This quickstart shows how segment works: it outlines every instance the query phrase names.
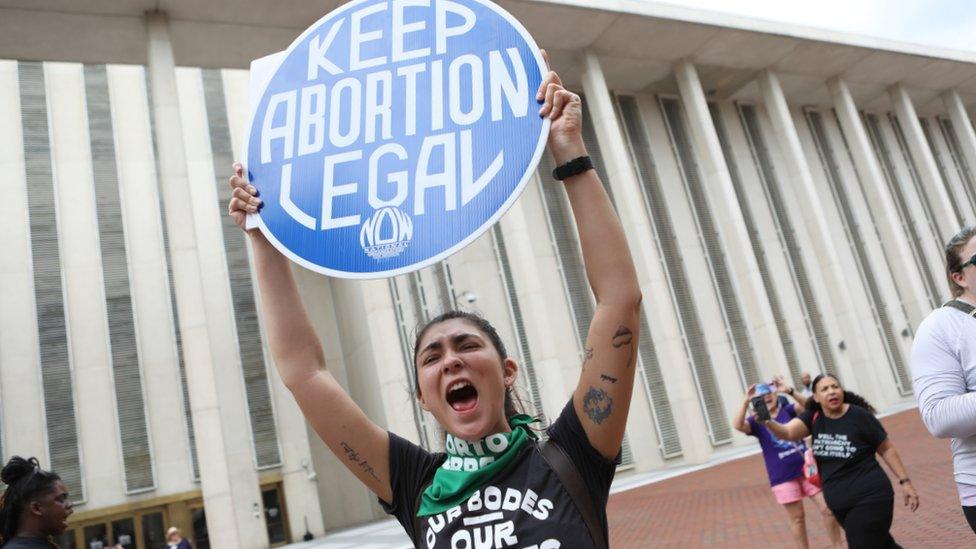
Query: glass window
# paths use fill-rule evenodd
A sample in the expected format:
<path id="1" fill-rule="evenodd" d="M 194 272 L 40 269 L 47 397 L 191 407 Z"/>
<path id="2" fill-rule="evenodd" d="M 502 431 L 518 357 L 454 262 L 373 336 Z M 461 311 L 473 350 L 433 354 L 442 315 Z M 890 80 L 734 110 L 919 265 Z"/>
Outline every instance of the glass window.
<path id="1" fill-rule="evenodd" d="M 107 523 L 100 523 L 87 526 L 84 529 L 84 538 L 87 549 L 105 549 L 109 546 L 107 542 Z"/>
<path id="2" fill-rule="evenodd" d="M 75 549 L 77 548 L 75 537 L 78 530 L 70 529 L 58 536 L 54 536 L 53 541 L 62 549 Z"/>
<path id="3" fill-rule="evenodd" d="M 270 544 L 288 543 L 284 519 L 284 514 L 283 509 L 280 503 L 279 489 L 276 487 L 263 490 L 263 502 L 264 506 L 267 530 Z"/>
<path id="4" fill-rule="evenodd" d="M 112 541 L 117 544 L 116 549 L 119 544 L 123 549 L 136 549 L 136 540 L 134 522 L 132 518 L 126 518 L 118 520 L 112 522 Z"/>
<path id="5" fill-rule="evenodd" d="M 142 516 L 143 544 L 143 549 L 165 549 L 166 545 L 164 521 L 162 512 L 146 513 Z"/>
<path id="6" fill-rule="evenodd" d="M 195 549 L 210 549 L 208 532 L 204 508 L 200 507 L 191 510 L 191 515 L 193 527 L 194 545 Z"/>

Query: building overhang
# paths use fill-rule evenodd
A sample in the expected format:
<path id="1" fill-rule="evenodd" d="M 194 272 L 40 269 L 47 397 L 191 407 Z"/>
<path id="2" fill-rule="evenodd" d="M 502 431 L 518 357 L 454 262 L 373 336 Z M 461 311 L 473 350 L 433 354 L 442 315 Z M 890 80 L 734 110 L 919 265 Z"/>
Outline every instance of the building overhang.
<path id="1" fill-rule="evenodd" d="M 831 101 L 824 82 L 836 76 L 847 81 L 859 105 L 868 110 L 889 110 L 886 89 L 898 83 L 905 85 L 921 115 L 943 111 L 939 93 L 950 88 L 957 90 L 967 105 L 976 104 L 976 53 L 911 44 L 635 0 L 496 0 L 522 22 L 541 46 L 550 51 L 554 66 L 571 86 L 580 84 L 579 52 L 589 48 L 600 57 L 609 86 L 618 92 L 677 93 L 671 70 L 674 62 L 687 57 L 697 65 L 704 88 L 716 99 L 758 100 L 755 73 L 767 68 L 777 71 L 790 102 L 806 105 L 829 105 Z M 176 64 L 184 66 L 246 68 L 252 59 L 284 49 L 305 28 L 344 2 L 327 0 L 0 0 L 0 58 L 30 60 L 136 64 L 146 64 L 145 12 L 158 10 L 168 14 Z"/>

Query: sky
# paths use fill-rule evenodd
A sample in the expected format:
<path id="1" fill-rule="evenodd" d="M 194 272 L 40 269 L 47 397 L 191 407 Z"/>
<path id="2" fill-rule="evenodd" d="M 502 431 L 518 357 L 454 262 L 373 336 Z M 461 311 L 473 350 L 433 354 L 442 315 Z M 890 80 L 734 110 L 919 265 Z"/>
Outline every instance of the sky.
<path id="1" fill-rule="evenodd" d="M 728 13 L 747 17 L 833 30 L 906 42 L 972 52 L 976 52 L 976 0 L 654 0 L 655 2 Z"/>

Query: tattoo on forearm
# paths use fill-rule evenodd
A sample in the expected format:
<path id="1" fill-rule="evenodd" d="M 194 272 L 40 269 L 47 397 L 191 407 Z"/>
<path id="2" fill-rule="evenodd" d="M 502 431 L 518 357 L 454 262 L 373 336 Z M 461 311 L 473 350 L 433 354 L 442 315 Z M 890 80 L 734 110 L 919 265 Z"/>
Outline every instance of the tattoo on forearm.
<path id="1" fill-rule="evenodd" d="M 586 370 L 587 364 L 593 357 L 593 347 L 585 347 L 584 352 L 584 359 L 581 368 L 584 372 Z"/>
<path id="2" fill-rule="evenodd" d="M 620 348 L 624 346 L 630 346 L 633 340 L 633 334 L 631 330 L 625 326 L 621 325 L 618 328 L 612 339 L 611 343 L 614 348 Z"/>
<path id="3" fill-rule="evenodd" d="M 373 467 L 355 450 L 349 446 L 346 442 L 342 441 L 340 443 L 348 459 L 353 462 L 364 472 L 368 474 L 377 481 L 379 480 Z"/>
<path id="4" fill-rule="evenodd" d="M 608 375 L 602 374 L 601 373 L 600 377 L 602 380 L 607 381 L 611 383 L 615 383 L 619 380 L 616 378 Z"/>
<path id="5" fill-rule="evenodd" d="M 583 398 L 583 405 L 584 411 L 588 418 L 596 424 L 600 424 L 610 416 L 612 412 L 612 399 L 606 391 L 591 386 Z"/>

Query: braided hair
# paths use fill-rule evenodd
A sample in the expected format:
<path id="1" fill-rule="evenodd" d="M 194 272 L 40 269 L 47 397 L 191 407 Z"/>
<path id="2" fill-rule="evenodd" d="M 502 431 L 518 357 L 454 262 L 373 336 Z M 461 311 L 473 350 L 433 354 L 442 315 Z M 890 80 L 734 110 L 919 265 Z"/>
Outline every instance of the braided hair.
<path id="1" fill-rule="evenodd" d="M 863 397 L 851 391 L 843 390 L 843 402 L 861 407 L 873 414 L 877 414 L 877 410 Z M 827 378 L 831 378 L 839 382 L 838 378 L 831 374 L 821 374 L 815 377 L 811 385 L 811 390 L 815 395 L 819 382 Z M 815 400 L 814 396 L 810 396 L 805 404 L 805 408 L 814 412 L 821 412 L 822 408 L 821 404 Z"/>
<path id="2" fill-rule="evenodd" d="M 56 473 L 41 469 L 38 461 L 34 456 L 26 459 L 19 456 L 13 456 L 7 463 L 0 472 L 0 480 L 7 485 L 7 489 L 0 497 L 0 544 L 5 543 L 15 537 L 19 527 L 21 516 L 32 500 L 38 496 L 54 488 L 61 479 Z"/>

